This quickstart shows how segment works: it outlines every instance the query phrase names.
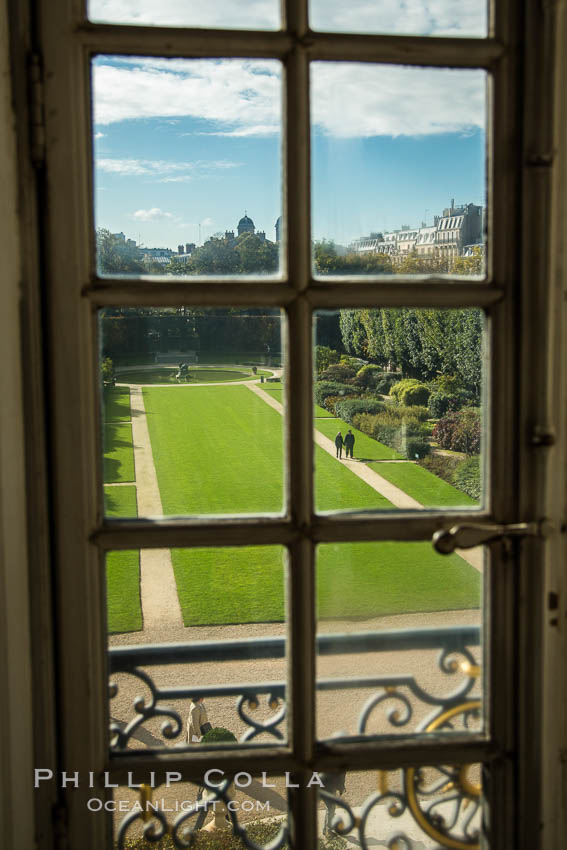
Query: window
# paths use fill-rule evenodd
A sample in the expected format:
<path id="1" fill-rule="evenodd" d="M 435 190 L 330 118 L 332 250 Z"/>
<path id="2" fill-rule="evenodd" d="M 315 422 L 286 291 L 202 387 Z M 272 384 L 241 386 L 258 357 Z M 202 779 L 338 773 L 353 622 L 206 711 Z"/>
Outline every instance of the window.
<path id="1" fill-rule="evenodd" d="M 410 814 L 403 828 L 411 838 L 451 846 L 509 847 L 525 826 L 529 837 L 535 828 L 527 812 L 528 789 L 515 786 L 514 761 L 527 773 L 533 762 L 526 750 L 537 709 L 530 702 L 530 681 L 544 650 L 527 642 L 529 620 L 548 587 L 537 567 L 545 554 L 537 523 L 546 514 L 553 472 L 521 442 L 539 409 L 534 395 L 542 359 L 532 358 L 541 306 L 537 260 L 530 252 L 521 265 L 517 218 L 505 211 L 521 209 L 521 167 L 515 143 L 524 95 L 520 87 L 519 22 L 510 3 L 495 3 L 487 39 L 485 18 L 457 34 L 442 21 L 436 38 L 399 35 L 361 35 L 341 19 L 330 21 L 333 33 L 307 28 L 307 0 L 284 3 L 285 23 L 277 30 L 273 11 L 260 19 L 219 22 L 239 29 L 183 29 L 196 21 L 163 14 L 108 20 L 108 4 L 90 2 L 88 22 L 83 4 L 42 4 L 41 45 L 45 69 L 47 277 L 54 484 L 54 543 L 57 571 L 59 748 L 61 770 L 93 771 L 95 787 L 66 788 L 69 847 L 110 847 L 110 818 L 87 811 L 90 798 L 110 799 L 109 782 L 124 786 L 132 769 L 163 784 L 169 770 L 197 783 L 209 768 L 290 778 L 288 825 L 292 847 L 316 847 L 324 811 L 309 780 L 313 772 L 347 772 L 360 797 L 351 821 L 348 808 L 342 825 L 360 838 L 363 795 L 379 783 L 380 801 L 395 799 L 389 815 Z M 105 273 L 96 262 L 91 104 L 91 63 L 130 67 L 142 57 L 151 63 L 240 61 L 281 64 L 283 83 L 282 249 L 275 274 L 187 276 Z M 282 316 L 285 408 L 282 499 L 249 511 L 163 509 L 155 517 L 105 516 L 103 497 L 99 347 L 101 322 L 116 310 L 250 309 Z M 382 72 L 402 62 L 416 74 L 438 71 L 480 74 L 488 80 L 487 215 L 486 268 L 464 280 L 450 268 L 426 273 L 395 269 L 316 274 L 313 267 L 313 226 L 324 207 L 317 206 L 316 111 L 312 68 L 332 65 L 355 74 L 359 65 Z M 325 319 L 339 311 L 392 317 L 410 312 L 417 325 L 427 316 L 429 328 L 444 329 L 434 316 L 466 311 L 483 318 L 483 403 L 484 499 L 480 505 L 401 504 L 391 511 L 360 501 L 328 505 L 320 500 L 313 424 L 314 341 L 322 346 Z M 168 551 L 190 559 L 196 551 L 243 549 L 270 548 L 281 574 L 287 569 L 287 630 L 253 648 L 287 660 L 271 697 L 274 713 L 286 706 L 286 734 L 272 742 L 213 749 L 169 746 L 165 755 L 148 746 L 132 754 L 123 725 L 115 725 L 109 747 L 106 675 L 196 660 L 198 653 L 224 656 L 228 664 L 246 657 L 247 643 L 157 648 L 151 645 L 108 654 L 105 606 L 106 559 L 121 553 Z M 469 524 L 471 541 L 483 549 L 482 621 L 451 631 L 428 623 L 424 632 L 369 629 L 340 634 L 317 618 L 316 599 L 324 574 L 336 578 L 338 566 L 353 565 L 334 601 L 364 596 L 356 561 L 373 547 L 373 564 L 404 548 L 406 570 L 430 556 L 433 533 L 461 525 L 461 532 L 440 537 L 439 547 L 461 542 Z M 405 665 L 385 671 L 385 656 L 415 645 L 422 651 L 441 650 L 440 678 L 458 673 L 464 685 L 455 697 L 446 697 L 433 721 L 420 713 L 411 727 L 404 718 L 416 708 L 399 689 Z M 339 681 L 342 688 L 370 698 L 365 711 L 345 715 L 346 734 L 335 738 L 321 707 Z M 349 656 L 378 658 L 374 681 L 348 681 Z M 178 326 L 147 331 L 185 354 L 193 350 Z M 388 727 L 369 723 L 371 712 L 394 697 L 399 702 Z M 251 712 L 257 685 L 226 680 L 221 686 L 241 696 Z M 517 527 L 503 537 L 499 528 L 522 520 L 530 542 L 510 543 Z M 436 818 L 437 801 L 443 809 L 456 800 L 455 822 Z M 545 423 L 532 431 L 534 446 L 551 442 Z M 446 782 L 458 790 L 454 799 L 434 799 Z M 176 718 L 172 714 L 171 743 L 180 741 Z M 168 687 L 170 700 L 189 696 L 189 684 L 181 694 Z M 386 829 L 384 817 L 372 821 L 374 831 Z M 526 656 L 519 660 L 514 649 L 518 638 Z M 513 322 L 521 307 L 525 331 Z M 394 247 L 400 238 L 385 236 Z"/>

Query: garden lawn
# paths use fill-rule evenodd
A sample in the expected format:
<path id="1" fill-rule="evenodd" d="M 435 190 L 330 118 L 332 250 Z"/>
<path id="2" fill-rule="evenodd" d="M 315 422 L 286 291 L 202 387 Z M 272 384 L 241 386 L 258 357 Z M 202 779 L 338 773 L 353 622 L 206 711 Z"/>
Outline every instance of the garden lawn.
<path id="1" fill-rule="evenodd" d="M 277 401 L 283 404 L 283 388 L 269 388 L 264 385 L 261 385 L 261 389 Z M 315 404 L 314 407 L 314 417 L 321 418 L 321 417 L 328 418 L 335 418 L 333 414 L 326 410 L 326 409 Z"/>
<path id="2" fill-rule="evenodd" d="M 351 425 L 340 419 L 335 418 L 329 421 L 317 421 L 315 428 L 333 441 L 339 430 L 341 431 L 343 438 L 348 430 L 351 429 L 355 437 L 354 454 L 355 458 L 363 461 L 374 460 L 390 460 L 403 459 L 403 456 L 391 448 L 379 442 L 371 437 L 356 429 Z"/>
<path id="3" fill-rule="evenodd" d="M 232 382 L 237 381 L 254 380 L 261 375 L 270 376 L 271 372 L 258 369 L 257 375 L 253 374 L 251 370 L 243 371 L 232 369 L 219 369 L 194 366 L 190 365 L 187 376 L 190 380 L 178 380 L 176 376 L 179 368 L 165 366 L 152 369 L 129 370 L 117 373 L 117 379 L 120 383 L 137 384 L 164 384 L 171 383 L 176 385 L 186 383 Z"/>
<path id="4" fill-rule="evenodd" d="M 144 397 L 164 513 L 184 513 L 241 512 L 279 510 L 282 499 L 282 417 L 246 387 L 206 387 L 181 389 L 145 388 Z M 440 610 L 474 607 L 478 604 L 480 575 L 458 556 L 438 556 L 428 544 L 375 543 L 338 547 L 321 547 L 319 562 L 320 589 L 319 594 L 320 616 L 369 617 L 383 613 Z M 284 590 L 281 548 L 275 546 L 196 550 L 172 549 L 172 560 L 185 625 L 281 621 L 284 615 Z M 356 507 L 392 507 L 387 501 L 322 449 L 316 446 L 317 484 L 322 510 L 338 510 Z"/>
<path id="5" fill-rule="evenodd" d="M 458 555 L 443 556 L 436 553 L 429 543 L 380 542 L 376 543 L 325 545 L 319 546 L 317 557 L 317 610 L 319 618 L 364 619 L 387 615 L 478 608 L 481 601 L 481 575 Z M 252 622 L 277 622 L 285 620 L 284 558 L 281 546 L 260 546 L 243 548 L 172 550 L 172 556 L 179 597 L 185 625 L 242 624 Z"/>
<path id="6" fill-rule="evenodd" d="M 142 630 L 142 614 L 140 596 L 140 568 L 138 551 L 123 550 L 106 553 L 106 589 L 108 633 L 119 633 Z M 132 517 L 137 515 L 136 486 L 106 486 L 104 491 L 105 499 L 105 514 L 110 517 Z"/>
<path id="7" fill-rule="evenodd" d="M 425 507 L 458 506 L 478 506 L 478 502 L 466 494 L 417 464 L 411 463 L 392 463 L 382 462 L 370 465 L 374 471 L 413 497 Z"/>
<path id="8" fill-rule="evenodd" d="M 323 618 L 368 618 L 380 615 L 479 608 L 481 604 L 481 574 L 456 554 L 446 556 L 437 554 L 429 543 L 381 542 L 377 543 L 325 544 L 318 547 L 317 583 L 318 617 Z"/>
<path id="9" fill-rule="evenodd" d="M 129 388 L 123 387 L 108 387 L 103 390 L 104 422 L 130 421 L 131 417 L 130 402 L 130 392 Z"/>
<path id="10" fill-rule="evenodd" d="M 132 482 L 135 478 L 134 469 L 134 455 L 132 437 L 132 428 L 130 422 L 116 424 L 104 423 L 104 483 Z"/>

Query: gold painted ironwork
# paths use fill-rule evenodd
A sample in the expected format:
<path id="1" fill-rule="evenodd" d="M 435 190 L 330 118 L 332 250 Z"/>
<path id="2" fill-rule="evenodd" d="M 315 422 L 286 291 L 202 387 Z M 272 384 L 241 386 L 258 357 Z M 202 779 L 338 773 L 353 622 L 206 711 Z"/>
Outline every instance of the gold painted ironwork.
<path id="1" fill-rule="evenodd" d="M 443 832 L 431 821 L 427 818 L 420 806 L 415 786 L 417 768 L 412 767 L 404 770 L 404 786 L 409 808 L 415 820 L 425 833 L 431 837 L 441 845 L 452 850 L 479 850 L 480 846 L 479 842 L 468 841 L 453 837 Z M 472 800 L 478 800 L 482 790 L 481 785 L 470 780 L 468 773 L 473 765 L 462 765 L 455 776 L 444 785 L 438 793 L 444 793 L 454 789 L 458 790 L 464 799 L 463 807 L 468 806 Z M 446 722 L 457 716 L 481 708 L 481 700 L 471 700 L 448 709 L 430 722 L 426 728 L 427 732 L 434 731 L 444 726 Z"/>

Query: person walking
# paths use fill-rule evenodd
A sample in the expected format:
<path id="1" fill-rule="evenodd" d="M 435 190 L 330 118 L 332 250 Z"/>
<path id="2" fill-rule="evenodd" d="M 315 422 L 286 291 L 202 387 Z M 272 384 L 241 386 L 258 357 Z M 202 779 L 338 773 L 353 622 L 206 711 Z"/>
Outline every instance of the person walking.
<path id="1" fill-rule="evenodd" d="M 206 709 L 201 697 L 193 697 L 190 705 L 187 723 L 187 730 L 186 739 L 188 743 L 199 743 L 203 735 L 212 728 L 208 720 Z"/>
<path id="2" fill-rule="evenodd" d="M 355 441 L 355 438 L 350 428 L 344 438 L 344 443 L 346 455 L 348 459 L 350 452 L 350 457 L 353 458 L 353 449 Z"/>
<path id="3" fill-rule="evenodd" d="M 345 792 L 345 785 L 346 773 L 343 771 L 335 773 L 321 773 L 320 776 L 325 791 L 333 795 L 343 795 Z M 323 830 L 323 834 L 326 836 L 337 834 L 335 829 L 333 829 L 332 824 L 335 814 L 336 802 L 332 799 L 328 799 L 324 797 L 323 800 L 326 810 Z"/>
<path id="4" fill-rule="evenodd" d="M 338 458 L 342 458 L 343 437 L 341 431 L 339 431 L 335 438 L 336 456 Z"/>

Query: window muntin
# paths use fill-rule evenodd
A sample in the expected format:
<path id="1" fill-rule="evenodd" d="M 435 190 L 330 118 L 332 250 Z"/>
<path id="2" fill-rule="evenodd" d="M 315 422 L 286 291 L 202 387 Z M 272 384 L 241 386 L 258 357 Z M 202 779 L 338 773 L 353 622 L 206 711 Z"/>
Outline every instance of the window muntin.
<path id="1" fill-rule="evenodd" d="M 453 275 L 478 277 L 484 274 L 486 245 L 486 74 L 482 71 L 342 63 L 314 62 L 311 67 L 313 252 L 315 276 L 340 275 Z M 445 229 L 451 228 L 458 258 L 442 246 Z"/>
<path id="2" fill-rule="evenodd" d="M 297 532 L 301 541 L 292 553 L 294 581 L 292 583 L 292 592 L 291 595 L 294 600 L 293 608 L 296 614 L 305 613 L 305 608 L 298 604 L 298 599 L 299 595 L 298 591 L 299 585 L 303 580 L 304 573 L 309 570 L 309 550 L 310 518 L 306 515 L 304 502 L 301 497 L 300 488 L 296 486 L 292 489 L 294 502 L 299 506 L 298 514 L 290 525 L 293 527 L 294 533 Z M 500 93 L 500 106 L 502 102 L 502 83 L 507 81 L 506 71 L 498 66 L 498 53 L 499 47 L 488 44 L 484 52 L 473 46 L 467 51 L 466 58 L 462 61 L 467 62 L 472 66 L 477 64 L 484 67 L 491 65 L 497 68 L 497 90 L 500 85 L 499 91 Z M 301 347 L 304 354 L 308 345 L 305 334 L 309 337 L 310 331 L 307 327 L 304 306 L 303 302 L 298 304 L 293 300 L 293 293 L 286 288 L 285 295 L 282 295 L 282 300 L 285 299 L 286 303 L 290 305 L 290 313 L 291 323 L 293 327 L 293 337 L 294 345 L 298 343 Z M 302 83 L 306 81 L 303 79 L 301 69 L 303 60 L 308 57 L 307 55 L 306 44 L 302 42 L 301 36 L 295 41 L 297 50 L 286 59 L 296 75 L 295 80 L 297 84 L 296 88 L 292 89 L 293 93 L 289 103 L 290 107 L 290 114 L 301 112 L 301 91 Z M 91 305 L 98 306 L 102 303 L 106 303 L 107 291 L 102 284 L 95 282 L 93 286 L 86 270 L 86 264 L 83 268 L 81 264 L 84 259 L 85 253 L 78 265 L 85 272 L 83 280 L 80 280 L 80 286 L 83 287 L 82 291 L 85 297 L 83 303 L 89 301 Z M 431 291 L 432 295 L 432 302 L 438 302 L 439 306 L 444 306 L 444 298 L 446 297 L 452 303 L 456 302 L 460 306 L 463 301 L 470 303 L 471 297 L 470 290 L 457 284 L 454 289 L 446 288 L 445 292 L 442 294 L 438 286 L 434 286 Z M 301 188 L 297 191 L 304 172 L 300 169 L 296 172 L 294 168 L 286 178 L 288 188 L 291 187 L 291 205 L 294 209 L 297 213 L 297 197 L 302 198 L 306 198 L 306 192 L 302 192 Z M 294 739 L 294 751 L 297 756 L 297 761 L 295 755 L 291 756 L 290 765 L 294 768 L 305 758 L 310 756 L 307 752 L 309 748 L 308 735 L 296 734 Z M 292 803 L 295 813 L 299 812 L 301 816 L 299 821 L 305 825 L 305 833 L 311 840 L 311 836 L 309 824 L 305 817 L 308 811 L 308 802 L 302 794 L 293 795 Z M 125 525 L 120 531 L 104 527 L 95 533 L 94 540 L 104 546 L 108 546 L 108 536 L 118 532 L 118 536 L 124 536 L 124 540 L 132 534 L 132 526 Z M 96 49 L 108 52 L 111 50 L 117 50 L 116 44 L 106 45 L 104 43 L 108 36 L 103 30 L 99 31 L 95 28 L 93 28 L 94 35 L 90 34 L 87 36 L 90 45 L 96 40 Z M 419 49 L 416 55 L 416 61 L 420 61 L 424 64 L 428 64 L 428 57 L 434 52 L 439 49 L 439 55 L 435 58 L 442 64 L 443 57 L 447 58 L 447 53 L 442 53 L 443 49 L 437 45 L 432 44 L 430 48 L 424 45 Z M 311 378 L 310 374 L 304 375 L 299 367 L 298 362 L 292 358 L 293 367 L 293 372 L 292 379 L 295 385 L 297 380 L 298 389 L 304 394 Z M 301 636 L 296 645 L 298 651 L 304 650 L 309 647 L 309 627 L 305 628 L 301 621 L 301 617 L 297 616 L 296 628 Z M 423 539 L 427 539 L 435 521 L 425 518 L 425 522 L 418 521 L 417 526 L 411 521 L 407 525 L 410 534 L 416 534 L 416 527 L 420 529 Z M 147 293 L 142 286 L 133 285 L 130 290 L 131 298 L 131 305 L 147 303 Z M 496 331 L 506 330 L 506 324 L 504 320 L 506 316 L 506 311 L 501 309 L 500 305 L 494 307 L 493 316 L 496 320 Z M 301 268 L 301 264 L 297 263 L 295 267 L 295 271 L 300 270 L 299 278 L 296 275 L 292 281 L 293 286 L 300 288 L 308 283 L 308 272 Z M 305 698 L 308 703 L 309 699 L 310 687 L 307 676 L 302 678 L 298 667 L 295 667 L 293 680 L 296 685 L 300 683 L 306 685 L 304 692 Z M 479 305 L 494 305 L 497 297 L 500 293 L 493 292 L 486 295 L 478 295 L 478 301 Z M 310 294 L 313 299 L 313 305 L 327 307 L 336 305 L 330 303 L 326 297 L 318 301 L 319 294 L 315 286 Z M 348 537 L 356 537 L 360 532 L 360 527 L 353 522 L 343 527 L 343 533 Z M 306 146 L 307 140 L 303 137 L 302 132 L 301 121 L 292 122 L 294 127 L 299 126 L 300 131 L 298 143 L 293 142 L 296 154 L 302 146 Z M 379 536 L 383 536 L 385 526 L 383 522 L 378 523 L 373 522 L 374 531 L 370 532 L 370 525 L 366 526 L 366 533 L 371 535 L 375 534 Z M 335 289 L 335 294 L 338 300 L 342 303 L 352 303 L 352 299 L 347 299 L 346 287 L 339 287 Z M 305 404 L 304 415 L 304 419 L 309 416 L 309 422 L 304 421 L 302 426 L 299 418 L 294 417 L 294 423 L 299 428 L 309 425 L 311 414 L 310 405 Z M 390 523 L 389 527 L 394 528 L 396 532 L 399 536 L 406 536 L 401 524 L 392 518 L 386 520 L 386 524 Z M 145 538 L 147 543 L 147 537 L 148 533 L 152 533 L 155 529 L 148 524 L 142 523 L 138 526 L 141 538 Z M 497 358 L 493 365 L 497 374 L 501 379 L 504 368 L 504 364 L 501 359 Z M 505 286 L 507 279 L 502 265 L 495 270 L 500 272 L 503 276 L 499 277 L 496 284 L 498 287 Z M 352 759 L 353 764 L 360 763 L 361 756 L 361 749 L 353 748 L 350 758 Z M 302 462 L 309 457 L 309 453 L 305 451 L 305 446 L 301 446 L 301 441 L 299 441 L 299 455 Z M 324 58 L 337 59 L 336 50 L 333 51 L 329 50 L 329 57 L 326 56 L 325 51 L 329 46 L 321 48 L 321 54 Z M 309 210 L 304 209 L 300 218 L 300 222 L 308 228 L 308 216 Z M 345 49 L 345 58 L 352 58 L 352 50 L 355 45 L 354 42 L 347 51 L 347 42 L 343 41 Z M 449 745 L 446 750 L 447 754 L 454 756 L 458 749 L 458 745 Z M 501 191 L 503 183 L 508 183 L 501 174 L 494 174 Z M 218 40 L 215 44 L 218 51 L 223 52 L 223 37 L 220 33 Z M 376 757 L 376 763 L 380 763 L 381 755 L 379 747 L 373 747 L 372 752 Z M 410 742 L 404 752 L 404 757 L 412 759 L 412 745 Z M 295 239 L 299 233 L 299 229 L 290 216 L 288 230 L 296 227 Z M 73 125 L 74 117 L 69 116 L 63 121 L 64 127 L 68 129 L 68 125 Z M 292 21 L 290 21 L 291 33 L 291 37 L 295 39 L 295 31 L 294 27 L 297 23 L 297 17 Z M 167 299 L 175 301 L 175 295 L 170 287 L 167 291 Z M 61 267 L 61 263 L 55 263 L 56 271 L 58 271 L 60 278 L 65 270 Z M 307 592 L 306 598 L 310 598 L 310 594 L 309 587 L 307 582 L 303 582 L 302 588 Z M 301 410 L 301 404 L 292 402 L 292 407 L 298 414 Z M 502 142 L 502 132 L 498 133 L 498 125 L 496 128 L 496 138 L 498 143 Z M 297 245 L 288 246 L 289 252 L 288 257 L 292 257 Z M 117 760 L 112 763 L 112 770 L 120 770 L 119 761 Z M 506 245 L 502 246 L 500 243 L 498 251 L 502 251 L 502 256 L 506 257 Z M 94 358 L 89 356 L 83 349 L 83 353 L 91 366 Z M 152 39 L 148 32 L 142 35 L 143 31 L 140 30 L 142 42 L 145 38 Z M 391 46 L 385 50 L 389 60 L 392 61 Z M 500 232 L 505 234 L 506 224 L 498 224 Z M 212 526 L 208 526 L 203 533 L 213 535 Z M 482 742 L 476 744 L 473 740 L 473 745 L 478 747 L 479 753 L 482 754 Z M 397 296 L 391 289 L 388 296 L 395 301 Z M 76 114 L 76 103 L 72 103 L 70 113 Z M 189 536 L 192 532 L 188 526 L 182 531 Z M 56 290 L 60 300 L 61 293 L 59 285 L 56 283 Z M 500 745 L 503 739 L 497 737 L 495 741 L 497 747 Z M 294 720 L 295 733 L 299 730 L 297 720 Z M 454 50 L 455 46 L 448 41 L 449 50 Z M 84 187 L 81 181 L 85 175 L 79 173 L 80 178 L 79 182 L 84 189 Z M 461 64 L 461 56 L 454 60 L 457 64 Z M 377 50 L 376 59 L 380 60 L 380 50 Z M 166 530 L 173 530 L 173 526 L 165 525 Z M 420 761 L 417 757 L 417 753 L 413 753 L 415 762 Z M 504 148 L 499 154 L 505 156 L 506 152 Z M 223 537 L 223 530 L 219 528 L 219 535 Z M 77 559 L 73 559 L 73 567 L 76 567 Z M 307 364 L 306 372 L 310 372 L 310 365 Z M 286 536 L 280 527 L 278 527 L 283 537 Z M 292 699 L 297 699 L 297 690 L 295 696 L 292 693 Z M 157 528 L 158 532 L 163 530 L 164 526 Z M 50 48 L 59 50 L 59 44 L 55 49 L 52 44 Z M 500 508 L 505 500 L 505 499 L 500 500 Z M 357 299 L 360 299 L 360 292 L 357 292 Z M 289 157 L 288 161 L 293 162 L 293 157 Z M 218 289 L 215 281 L 216 294 L 218 294 Z M 269 45 L 266 49 L 269 53 L 271 49 Z M 82 523 L 78 523 L 78 527 L 84 527 Z M 502 201 L 502 194 L 500 190 L 500 201 Z M 439 517 L 437 521 L 443 521 L 442 517 Z M 213 294 L 210 300 L 215 301 Z M 202 299 L 202 303 L 206 303 L 206 299 Z M 112 296 L 108 296 L 109 300 L 112 301 Z M 402 295 L 400 300 L 405 303 Z M 321 525 L 322 530 L 327 526 Z M 294 4 L 290 4 L 290 8 L 293 8 Z M 395 49 L 399 49 L 399 45 L 396 45 Z M 82 235 L 86 235 L 86 228 Z M 501 255 L 497 252 L 497 259 Z M 70 628 L 65 631 L 69 634 Z M 452 756 L 453 761 L 458 760 Z M 512 98 L 513 100 L 514 91 L 512 91 Z M 338 524 L 333 528 L 338 529 Z M 317 40 L 317 34 L 313 37 Z M 81 167 L 77 170 L 81 173 Z M 508 240 L 508 248 L 511 246 Z M 304 479 L 308 480 L 307 479 L 308 472 Z M 315 527 L 320 531 L 316 523 Z M 305 655 L 308 662 L 308 654 Z M 368 752 L 367 746 L 364 752 Z M 152 48 L 155 49 L 155 42 Z M 337 517 L 337 524 L 340 520 Z M 498 208 L 502 210 L 502 205 Z M 93 527 L 91 522 L 89 527 Z M 297 29 L 301 30 L 300 25 Z M 75 196 L 74 201 L 78 200 Z M 507 456 L 511 455 L 508 451 Z M 499 129 L 502 130 L 502 124 Z M 507 335 L 508 343 L 510 341 Z M 293 588 L 295 583 L 295 591 Z M 305 820 L 301 820 L 302 816 Z M 74 274 L 74 279 L 77 279 Z M 77 350 L 79 351 L 80 345 Z M 93 440 L 90 445 L 92 446 Z"/>
<path id="3" fill-rule="evenodd" d="M 485 37 L 488 32 L 488 0 L 464 0 L 458 4 L 450 0 L 389 0 L 379 5 L 362 0 L 355 0 L 347 5 L 339 0 L 309 0 L 310 20 L 314 29 L 335 32 L 397 34 L 401 35 L 463 37 Z"/>
<path id="4" fill-rule="evenodd" d="M 229 59 L 201 60 L 99 55 L 92 62 L 94 179 L 97 267 L 100 275 L 157 275 L 163 278 L 202 275 L 246 275 L 277 276 L 280 264 L 281 224 L 281 66 L 279 62 Z"/>
<path id="5" fill-rule="evenodd" d="M 160 2 L 153 0 L 88 0 L 88 14 L 90 20 L 97 23 L 128 24 L 144 26 L 197 27 L 212 27 L 236 29 L 262 29 L 271 30 L 278 29 L 280 25 L 279 3 L 275 0 L 264 0 L 260 3 L 249 3 L 244 0 L 215 0 L 205 6 L 195 0 L 167 0 Z"/>

